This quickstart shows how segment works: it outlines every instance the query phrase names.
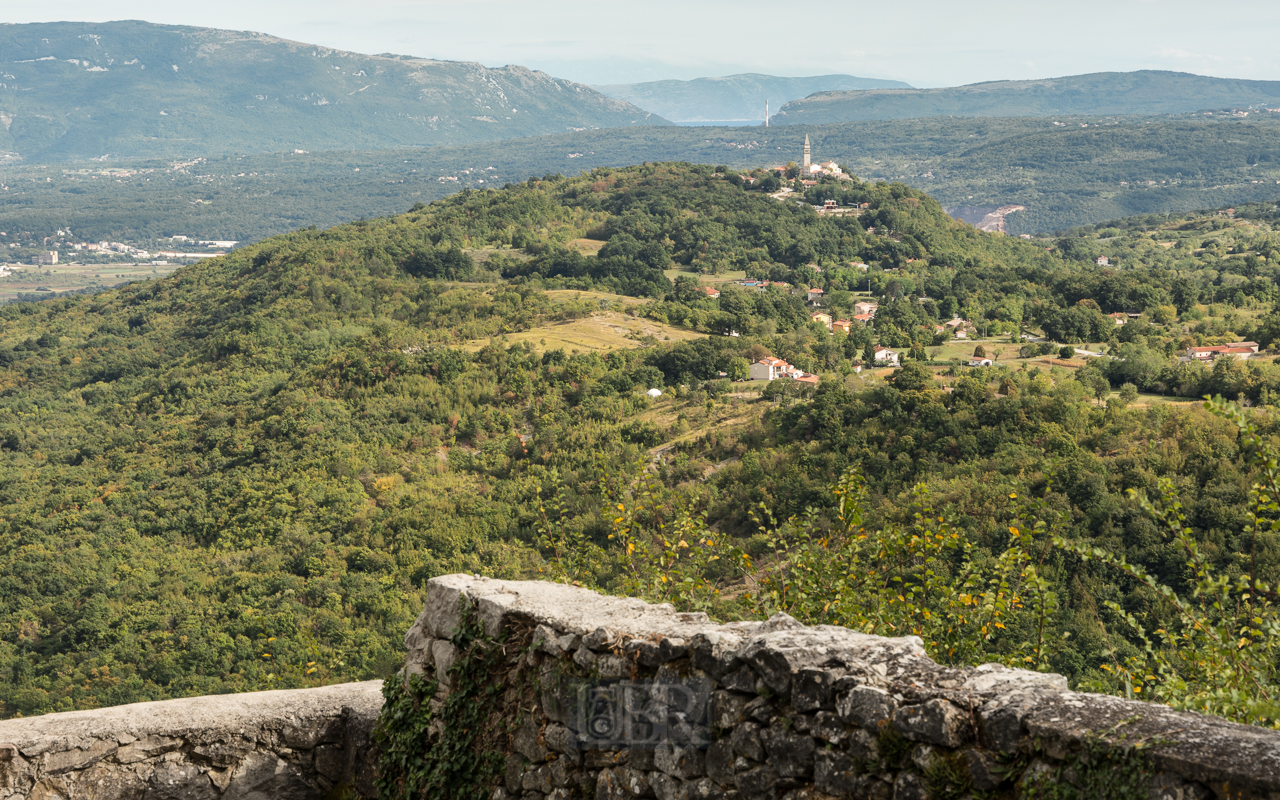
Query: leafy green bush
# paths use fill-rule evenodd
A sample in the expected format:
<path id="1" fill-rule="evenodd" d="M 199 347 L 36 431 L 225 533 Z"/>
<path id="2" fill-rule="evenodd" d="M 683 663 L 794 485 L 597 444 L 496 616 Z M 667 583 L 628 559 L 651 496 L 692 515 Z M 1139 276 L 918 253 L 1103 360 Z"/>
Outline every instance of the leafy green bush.
<path id="1" fill-rule="evenodd" d="M 765 504 L 758 506 L 759 531 L 744 548 L 709 529 L 704 516 L 681 503 L 666 520 L 659 486 L 648 473 L 628 484 L 604 481 L 612 530 L 610 546 L 589 545 L 582 538 L 543 536 L 550 556 L 543 571 L 549 577 L 711 613 L 723 618 L 765 618 L 781 610 L 805 623 L 841 625 L 872 634 L 920 636 L 933 659 L 952 666 L 995 661 L 1044 671 L 1069 634 L 1060 627 L 1059 591 L 1047 567 L 1054 559 L 1075 558 L 1124 573 L 1153 606 L 1145 620 L 1113 599 L 1103 603 L 1125 625 L 1127 637 L 1107 640 L 1109 678 L 1087 682 L 1090 689 L 1161 702 L 1257 725 L 1280 727 L 1280 594 L 1251 572 L 1231 576 L 1213 565 L 1185 522 L 1173 482 L 1162 478 L 1158 504 L 1133 491 L 1133 502 L 1168 531 L 1172 544 L 1186 554 L 1189 580 L 1175 589 L 1120 555 L 1064 535 L 1066 523 L 1048 501 L 1009 494 L 1001 534 L 982 536 L 957 521 L 930 492 L 919 486 L 911 493 L 909 522 L 885 521 L 876 531 L 864 528 L 868 498 L 860 470 L 851 469 L 829 488 L 836 501 L 829 514 L 813 510 L 778 524 Z M 1206 405 L 1211 412 L 1234 423 L 1260 479 L 1251 489 L 1248 540 L 1255 551 L 1280 532 L 1280 458 L 1242 409 L 1219 398 Z"/>

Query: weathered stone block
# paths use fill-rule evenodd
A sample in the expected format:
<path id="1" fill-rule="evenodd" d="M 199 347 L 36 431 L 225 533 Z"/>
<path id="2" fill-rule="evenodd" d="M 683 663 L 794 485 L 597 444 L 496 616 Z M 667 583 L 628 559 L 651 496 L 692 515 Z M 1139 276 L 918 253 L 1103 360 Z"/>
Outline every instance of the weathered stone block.
<path id="1" fill-rule="evenodd" d="M 563 655 L 565 651 L 559 641 L 560 634 L 548 626 L 539 624 L 534 630 L 532 644 L 537 650 L 557 658 Z"/>
<path id="2" fill-rule="evenodd" d="M 452 686 L 449 671 L 453 666 L 456 656 L 456 649 L 451 642 L 443 640 L 437 640 L 432 643 L 432 656 L 436 680 L 444 687 Z"/>
<path id="3" fill-rule="evenodd" d="M 614 644 L 616 637 L 611 631 L 604 627 L 598 627 L 584 637 L 582 641 L 583 646 L 597 652 L 606 652 L 610 650 Z"/>
<path id="4" fill-rule="evenodd" d="M 704 751 L 695 748 L 679 746 L 668 740 L 660 743 L 654 751 L 654 762 L 655 768 L 673 777 L 687 780 L 700 777 L 705 774 Z"/>
<path id="5" fill-rule="evenodd" d="M 759 724 L 752 722 L 746 722 L 734 729 L 729 738 L 730 747 L 734 753 L 757 762 L 763 762 L 765 758 L 764 750 L 759 734 L 761 728 Z"/>
<path id="6" fill-rule="evenodd" d="M 778 789 L 781 782 L 781 778 L 775 769 L 769 766 L 763 766 L 735 775 L 735 783 L 736 787 L 746 800 L 772 800 L 778 796 Z"/>
<path id="7" fill-rule="evenodd" d="M 0 744 L 0 789 L 14 789 L 23 788 L 28 785 L 36 770 L 21 754 L 17 746 L 10 744 Z"/>
<path id="8" fill-rule="evenodd" d="M 962 756 L 972 787 L 983 792 L 998 789 L 1005 781 L 1004 775 L 1000 768 L 1000 764 L 992 753 L 985 751 L 971 748 L 963 752 Z"/>
<path id="9" fill-rule="evenodd" d="M 826 670 L 809 668 L 800 670 L 796 675 L 792 694 L 792 704 L 798 712 L 805 713 L 833 707 L 831 693 L 832 684 L 834 679 L 832 673 Z"/>
<path id="10" fill-rule="evenodd" d="M 832 744 L 838 745 L 842 743 L 848 738 L 850 731 L 845 722 L 834 712 L 826 711 L 820 711 L 814 716 L 809 733 L 816 737 Z"/>
<path id="11" fill-rule="evenodd" d="M 899 733 L 910 740 L 952 748 L 959 747 L 969 740 L 973 732 L 971 718 L 968 714 L 947 700 L 938 698 L 919 705 L 907 706 L 897 709 L 892 718 L 892 723 Z"/>
<path id="12" fill-rule="evenodd" d="M 711 694 L 710 703 L 710 714 L 708 723 L 714 730 L 729 731 L 746 720 L 745 709 L 749 700 L 745 696 L 724 691 L 716 691 Z"/>
<path id="13" fill-rule="evenodd" d="M 225 769 L 235 767 L 247 756 L 260 749 L 255 742 L 238 740 L 222 741 L 196 747 L 191 750 L 190 759 L 202 765 L 207 765 L 217 769 Z"/>
<path id="14" fill-rule="evenodd" d="M 684 800 L 681 790 L 682 786 L 680 782 L 665 773 L 656 771 L 648 774 L 648 780 L 657 800 Z"/>
<path id="15" fill-rule="evenodd" d="M 590 674 L 594 673 L 596 661 L 600 658 L 598 655 L 584 646 L 574 651 L 572 658 L 573 662 L 586 673 Z"/>
<path id="16" fill-rule="evenodd" d="M 597 749 L 584 751 L 583 765 L 587 770 L 594 770 L 604 768 L 612 768 L 627 765 L 630 753 L 626 750 L 608 750 Z"/>
<path id="17" fill-rule="evenodd" d="M 893 800 L 930 800 L 930 796 L 920 776 L 912 772 L 900 772 L 893 784 Z"/>
<path id="18" fill-rule="evenodd" d="M 740 795 L 734 788 L 726 789 L 707 778 L 703 778 L 685 785 L 685 796 L 690 800 L 740 800 Z"/>
<path id="19" fill-rule="evenodd" d="M 680 714 L 682 719 L 691 725 L 698 726 L 707 724 L 707 717 L 714 683 L 711 677 L 699 670 L 681 670 L 668 663 L 658 669 L 653 682 L 652 696 L 656 702 L 661 704 L 673 712 Z"/>
<path id="20" fill-rule="evenodd" d="M 189 764 L 163 763 L 152 773 L 145 796 L 146 800 L 216 800 L 221 793 L 215 788 L 207 775 L 202 774 L 196 766 Z"/>
<path id="21" fill-rule="evenodd" d="M 550 792 L 554 787 L 552 777 L 552 772 L 549 766 L 545 764 L 540 764 L 536 766 L 531 765 L 526 767 L 522 776 L 521 787 L 525 792 L 537 792 L 544 795 Z"/>
<path id="22" fill-rule="evenodd" d="M 647 778 L 646 773 L 631 766 L 625 766 L 615 770 L 616 778 L 625 791 L 633 797 L 653 797 L 654 793 Z"/>
<path id="23" fill-rule="evenodd" d="M 178 737 L 156 736 L 147 736 L 121 747 L 115 754 L 115 760 L 123 764 L 129 764 L 157 757 L 163 754 L 180 748 L 184 741 Z"/>
<path id="24" fill-rule="evenodd" d="M 810 736 L 789 731 L 770 728 L 761 732 L 761 740 L 767 755 L 768 761 L 782 777 L 803 777 L 812 773 L 816 744 Z"/>
<path id="25" fill-rule="evenodd" d="M 539 729 L 531 723 L 526 722 L 515 730 L 512 738 L 513 748 L 531 762 L 535 763 L 541 763 L 547 760 L 550 752 L 539 733 Z"/>
<path id="26" fill-rule="evenodd" d="M 577 737 L 567 726 L 557 723 L 550 723 L 542 731 L 543 742 L 547 748 L 557 753 L 565 754 L 578 752 Z"/>
<path id="27" fill-rule="evenodd" d="M 525 760 L 523 756 L 518 753 L 512 753 L 507 756 L 505 765 L 504 776 L 504 782 L 508 791 L 514 794 L 521 791 L 525 764 Z"/>
<path id="28" fill-rule="evenodd" d="M 721 739 L 713 744 L 706 752 L 705 761 L 705 767 L 706 775 L 712 780 L 719 784 L 728 785 L 733 783 L 734 770 L 733 769 L 734 753 L 728 739 Z"/>
<path id="29" fill-rule="evenodd" d="M 75 770 L 82 770 L 116 752 L 120 748 L 115 740 L 95 740 L 87 747 L 58 752 L 47 752 L 42 760 L 42 773 L 50 775 L 55 775 Z"/>
<path id="30" fill-rule="evenodd" d="M 70 792 L 66 785 L 60 780 L 55 778 L 47 778 L 39 782 L 34 786 L 30 795 L 26 800 L 70 800 Z"/>
<path id="31" fill-rule="evenodd" d="M 836 704 L 836 711 L 843 720 L 872 732 L 878 732 L 882 724 L 892 718 L 899 705 L 897 700 L 885 690 L 869 686 L 858 686 L 838 698 Z"/>
<path id="32" fill-rule="evenodd" d="M 850 732 L 846 747 L 852 759 L 864 763 L 878 762 L 880 756 L 878 736 L 858 727 Z"/>
<path id="33" fill-rule="evenodd" d="M 720 681 L 722 688 L 735 692 L 752 695 L 756 695 L 756 684 L 758 679 L 754 671 L 749 666 L 744 666 L 725 675 Z"/>
<path id="34" fill-rule="evenodd" d="M 1195 782 L 1188 781 L 1177 775 L 1166 772 L 1160 772 L 1152 779 L 1148 797 L 1152 800 L 1209 800 L 1213 797 L 1213 793 L 1203 785 Z"/>
<path id="35" fill-rule="evenodd" d="M 77 799 L 92 800 L 142 800 L 147 789 L 147 782 L 131 768 L 111 763 L 104 760 L 78 775 L 74 791 Z"/>
<path id="36" fill-rule="evenodd" d="M 562 756 L 549 762 L 548 767 L 553 785 L 559 788 L 569 788 L 575 783 L 576 775 L 576 764 L 569 758 Z"/>
<path id="37" fill-rule="evenodd" d="M 816 753 L 814 771 L 814 786 L 822 792 L 834 795 L 852 795 L 857 787 L 858 771 L 853 761 L 847 754 L 837 751 L 820 750 Z"/>
<path id="38" fill-rule="evenodd" d="M 342 780 L 346 771 L 346 756 L 344 744 L 326 744 L 316 748 L 313 757 L 313 765 L 316 772 L 335 783 Z"/>
<path id="39" fill-rule="evenodd" d="M 774 703 L 764 697 L 759 697 L 748 703 L 745 709 L 745 713 L 757 722 L 763 725 L 769 725 L 779 715 Z"/>
<path id="40" fill-rule="evenodd" d="M 983 742 L 989 749 L 1002 753 L 1011 753 L 1016 752 L 1019 742 L 1026 732 L 1026 720 L 1031 713 L 1046 697 L 1045 693 L 1033 690 L 1013 692 L 999 696 L 979 707 L 977 713 Z"/>

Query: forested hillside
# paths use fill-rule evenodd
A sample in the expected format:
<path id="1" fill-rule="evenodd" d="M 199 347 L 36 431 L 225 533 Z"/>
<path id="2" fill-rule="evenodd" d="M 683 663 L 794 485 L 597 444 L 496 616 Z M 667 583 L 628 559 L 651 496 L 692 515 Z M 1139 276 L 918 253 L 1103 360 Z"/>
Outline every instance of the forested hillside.
<path id="1" fill-rule="evenodd" d="M 667 124 L 665 120 L 578 84 L 515 65 L 492 70 L 479 64 L 390 55 L 364 55 L 252 33 L 127 21 L 102 23 L 47 23 L 0 26 L 0 50 L 6 62 L 0 84 L 0 155 L 15 153 L 28 161 L 49 162 L 103 157 L 183 157 L 321 149 L 367 149 L 489 141 L 598 127 Z"/>
<path id="2" fill-rule="evenodd" d="M 1166 71 L 1144 71 L 1100 73 L 1030 81 L 996 81 L 957 87 L 926 89 L 882 89 L 863 91 L 821 92 L 793 101 L 778 111 L 776 125 L 813 125 L 855 121 L 923 118 L 937 116 L 978 117 L 1042 116 L 1083 114 L 1102 115 L 1130 115 L 1179 113 L 1236 108 L 1280 106 L 1280 82 L 1218 78 Z"/>
<path id="3" fill-rule="evenodd" d="M 109 160 L 102 164 L 7 166 L 0 187 L 0 227 L 9 241 L 44 247 L 44 239 L 70 229 L 72 241 L 108 239 L 140 242 L 175 235 L 253 241 L 311 225 L 326 227 L 354 219 L 397 213 L 466 188 L 481 189 L 551 173 L 571 175 L 602 166 L 678 160 L 746 169 L 796 161 L 807 132 L 818 160 L 837 160 L 862 178 L 905 182 L 951 206 L 1025 205 L 1028 209 L 1008 217 L 1010 233 L 1044 233 L 1134 214 L 1173 212 L 1272 200 L 1280 193 L 1280 114 L 1259 117 L 1063 118 L 1063 127 L 1043 119 L 944 119 L 855 123 L 809 128 L 724 128 L 638 127 L 570 133 L 488 144 L 418 149 L 215 157 L 193 162 Z M 30 252 L 9 253 L 24 262 Z"/>
<path id="4" fill-rule="evenodd" d="M 682 164 L 654 164 L 467 192 L 391 217 L 279 236 L 155 281 L 93 295 L 0 307 L 0 701 L 9 716 L 173 696 L 385 676 L 401 662 L 400 638 L 420 608 L 425 579 L 458 570 L 513 577 L 574 571 L 583 581 L 704 606 L 649 567 L 632 572 L 616 526 L 625 518 L 627 540 L 679 562 L 705 550 L 738 555 L 700 563 L 700 577 L 724 591 L 708 608 L 717 614 L 756 613 L 741 593 L 744 564 L 783 565 L 800 524 L 761 528 L 751 513 L 786 520 L 811 506 L 819 530 L 841 509 L 830 485 L 859 464 L 868 491 L 863 534 L 944 516 L 979 564 L 1008 545 L 1011 515 L 1038 513 L 1061 537 L 1131 559 L 1182 590 L 1184 561 L 1125 490 L 1176 481 L 1191 525 L 1218 569 L 1280 573 L 1280 549 L 1247 541 L 1248 450 L 1229 421 L 1124 388 L 1137 364 L 1153 370 L 1152 392 L 1221 393 L 1266 407 L 1280 385 L 1272 363 L 1177 364 L 1171 357 L 1184 341 L 1216 343 L 1280 330 L 1272 311 L 1280 251 L 1262 207 L 1242 218 L 1150 219 L 1039 243 L 983 233 L 947 217 L 935 200 L 901 184 L 828 181 L 810 190 L 808 202 L 833 199 L 849 213 L 818 215 L 809 204 L 768 197 L 777 177 Z M 1055 549 L 1036 562 L 1058 598 L 1034 665 L 1064 671 L 1077 683 L 1124 691 L 1106 665 L 1141 652 L 1103 605 L 1111 600 L 1146 622 L 1173 624 L 1126 576 Z M 697 333 L 687 342 L 634 334 L 624 345 L 562 350 L 543 343 L 566 323 L 606 314 Z M 1020 660 L 1027 627 L 1010 619 L 1008 630 L 984 629 L 961 654 L 927 639 L 940 658 Z M 881 304 L 873 325 L 834 335 L 813 320 L 803 287 L 824 287 L 823 310 L 845 317 L 866 290 Z M 735 383 L 758 357 L 774 354 L 821 376 L 820 385 Z M 986 333 L 996 367 L 967 370 L 973 342 L 955 342 L 937 326 L 958 314 Z M 1062 359 L 1057 345 L 1018 338 L 1022 330 L 1129 351 L 1124 361 Z M 790 595 L 760 604 L 848 624 L 841 607 L 815 610 Z M 873 344 L 899 349 L 907 366 L 875 369 Z M 759 291 L 727 282 L 730 273 L 788 283 Z M 1119 247 L 1120 270 L 1098 269 L 1095 252 Z M 684 540 L 667 531 L 696 529 L 702 514 L 714 535 Z M 1140 316 L 1120 327 L 1106 313 L 1128 308 Z M 1274 416 L 1264 407 L 1251 418 L 1271 435 Z M 960 565 L 958 550 L 935 563 L 944 574 Z M 712 300 L 697 283 L 717 280 L 721 295 Z"/>

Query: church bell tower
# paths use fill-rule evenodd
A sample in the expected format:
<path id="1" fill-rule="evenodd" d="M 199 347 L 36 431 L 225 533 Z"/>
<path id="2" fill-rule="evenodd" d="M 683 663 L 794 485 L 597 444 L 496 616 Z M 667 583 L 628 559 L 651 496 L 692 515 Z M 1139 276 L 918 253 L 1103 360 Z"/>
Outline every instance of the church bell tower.
<path id="1" fill-rule="evenodd" d="M 802 165 L 805 172 L 807 174 L 808 169 L 811 165 L 811 147 L 808 135 L 806 134 L 803 150 L 803 161 Z"/>

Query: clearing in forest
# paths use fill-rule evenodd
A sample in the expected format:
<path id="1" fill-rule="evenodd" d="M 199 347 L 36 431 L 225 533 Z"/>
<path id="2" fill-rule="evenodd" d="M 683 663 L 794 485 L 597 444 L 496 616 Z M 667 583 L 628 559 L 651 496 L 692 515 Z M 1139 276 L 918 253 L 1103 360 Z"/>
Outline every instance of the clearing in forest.
<path id="1" fill-rule="evenodd" d="M 530 342 L 540 352 L 559 348 L 571 353 L 642 347 L 660 342 L 702 338 L 705 334 L 615 312 L 602 312 L 586 318 L 548 324 L 524 331 L 506 334 L 505 339 L 509 345 L 521 342 Z M 489 343 L 489 339 L 466 341 L 461 346 L 464 350 L 477 351 Z"/>

